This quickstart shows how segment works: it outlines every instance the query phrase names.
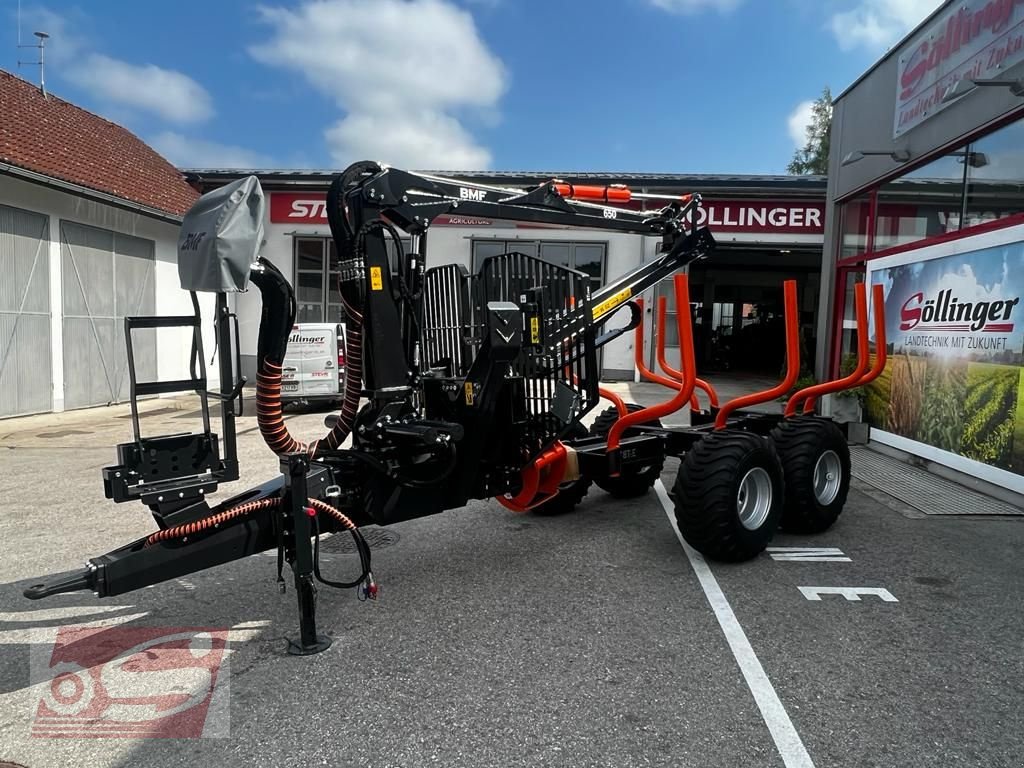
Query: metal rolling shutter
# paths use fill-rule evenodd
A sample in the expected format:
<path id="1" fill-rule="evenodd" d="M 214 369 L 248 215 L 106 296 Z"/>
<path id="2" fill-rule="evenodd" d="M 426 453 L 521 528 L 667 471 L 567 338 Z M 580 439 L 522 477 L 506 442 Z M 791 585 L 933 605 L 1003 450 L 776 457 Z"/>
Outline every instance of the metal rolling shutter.
<path id="1" fill-rule="evenodd" d="M 127 400 L 128 388 L 127 364 L 124 337 L 124 316 L 155 315 L 155 247 L 152 241 L 62 220 L 60 228 L 62 260 L 64 370 L 65 408 L 75 408 Z M 139 380 L 156 380 L 156 329 L 146 329 L 134 332 L 135 357 Z"/>
<path id="2" fill-rule="evenodd" d="M 0 417 L 45 412 L 52 409 L 52 383 L 49 280 L 49 225 L 47 216 L 0 204 Z"/>

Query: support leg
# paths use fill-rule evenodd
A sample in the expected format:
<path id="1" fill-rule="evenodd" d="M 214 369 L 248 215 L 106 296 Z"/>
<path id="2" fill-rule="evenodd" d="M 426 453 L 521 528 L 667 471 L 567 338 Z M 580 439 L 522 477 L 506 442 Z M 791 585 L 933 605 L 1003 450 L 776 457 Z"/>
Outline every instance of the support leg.
<path id="1" fill-rule="evenodd" d="M 310 655 L 326 650 L 332 642 L 328 636 L 317 634 L 315 614 L 316 592 L 313 577 L 313 552 L 311 540 L 312 529 L 307 507 L 307 488 L 306 477 L 309 467 L 308 457 L 303 454 L 288 454 L 282 457 L 282 469 L 286 479 L 285 507 L 290 518 L 292 536 L 286 543 L 286 557 L 293 571 L 299 610 L 300 633 L 298 638 L 289 638 L 287 652 L 292 655 Z"/>

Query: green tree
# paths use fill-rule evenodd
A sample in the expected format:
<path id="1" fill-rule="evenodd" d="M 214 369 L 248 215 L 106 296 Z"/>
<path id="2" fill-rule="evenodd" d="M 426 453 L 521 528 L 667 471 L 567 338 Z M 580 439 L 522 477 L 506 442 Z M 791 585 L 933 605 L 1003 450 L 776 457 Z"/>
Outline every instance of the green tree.
<path id="1" fill-rule="evenodd" d="M 811 120 L 806 129 L 807 142 L 804 147 L 796 150 L 786 170 L 791 174 L 800 175 L 811 174 L 826 175 L 828 171 L 828 164 L 832 115 L 832 99 L 830 89 L 826 86 L 822 93 L 813 103 L 811 113 Z"/>

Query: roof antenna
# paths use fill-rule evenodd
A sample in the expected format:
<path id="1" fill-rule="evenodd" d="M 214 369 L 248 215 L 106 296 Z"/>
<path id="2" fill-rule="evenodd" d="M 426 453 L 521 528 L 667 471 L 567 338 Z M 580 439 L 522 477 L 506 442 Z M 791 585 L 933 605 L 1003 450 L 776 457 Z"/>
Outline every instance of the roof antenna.
<path id="1" fill-rule="evenodd" d="M 49 36 L 46 32 L 37 31 L 33 33 L 38 40 L 38 43 L 33 45 L 23 45 L 19 43 L 18 48 L 37 48 L 39 51 L 39 60 L 34 62 L 23 62 L 19 59 L 18 63 L 19 67 L 23 65 L 38 65 L 40 72 L 40 88 L 44 98 L 47 97 L 45 82 L 45 59 L 44 55 L 45 43 Z M 20 23 L 19 25 L 19 41 L 20 39 Z"/>

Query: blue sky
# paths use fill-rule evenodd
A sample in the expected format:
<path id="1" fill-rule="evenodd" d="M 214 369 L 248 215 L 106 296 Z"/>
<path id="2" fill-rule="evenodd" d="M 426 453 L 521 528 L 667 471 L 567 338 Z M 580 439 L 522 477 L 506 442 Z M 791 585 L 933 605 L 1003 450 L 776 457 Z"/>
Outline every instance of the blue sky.
<path id="1" fill-rule="evenodd" d="M 715 173 L 782 173 L 795 148 L 809 103 L 826 85 L 838 94 L 936 6 L 940 0 L 313 0 L 132 2 L 109 0 L 21 1 L 22 43 L 38 28 L 49 32 L 47 82 L 51 91 L 127 127 L 184 167 L 340 167 L 360 158 L 420 169 L 583 170 Z M 0 0 L 8 44 L 0 48 L 0 67 L 34 80 L 36 68 L 16 65 L 36 52 L 16 49 L 18 0 Z"/>

